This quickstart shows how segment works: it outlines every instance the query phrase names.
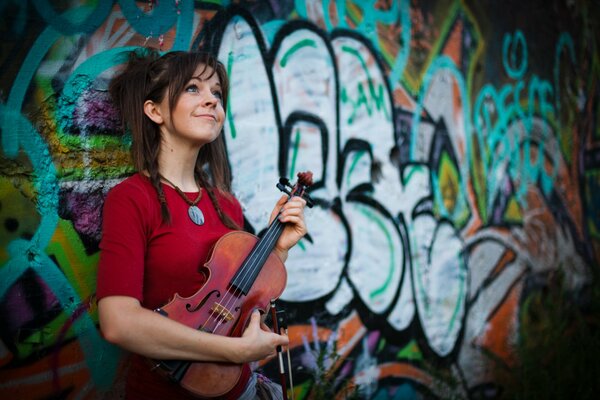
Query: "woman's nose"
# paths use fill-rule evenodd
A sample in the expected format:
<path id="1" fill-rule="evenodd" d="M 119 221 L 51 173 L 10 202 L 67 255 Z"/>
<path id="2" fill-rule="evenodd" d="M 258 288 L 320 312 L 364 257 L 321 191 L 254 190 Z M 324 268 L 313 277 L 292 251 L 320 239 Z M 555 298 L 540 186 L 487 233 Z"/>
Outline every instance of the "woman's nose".
<path id="1" fill-rule="evenodd" d="M 211 92 L 210 91 L 204 96 L 203 97 L 203 102 L 205 106 L 214 106 L 218 103 L 219 99 Z"/>

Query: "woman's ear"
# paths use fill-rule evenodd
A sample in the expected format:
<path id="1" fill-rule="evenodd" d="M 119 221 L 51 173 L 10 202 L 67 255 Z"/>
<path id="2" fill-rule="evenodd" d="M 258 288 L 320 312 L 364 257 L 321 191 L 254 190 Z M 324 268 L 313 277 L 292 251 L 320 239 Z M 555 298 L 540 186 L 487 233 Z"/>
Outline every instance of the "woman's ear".
<path id="1" fill-rule="evenodd" d="M 144 103 L 144 113 L 154 122 L 159 125 L 163 123 L 164 121 L 162 114 L 162 110 L 161 110 L 159 105 L 154 102 L 150 100 L 146 100 Z"/>

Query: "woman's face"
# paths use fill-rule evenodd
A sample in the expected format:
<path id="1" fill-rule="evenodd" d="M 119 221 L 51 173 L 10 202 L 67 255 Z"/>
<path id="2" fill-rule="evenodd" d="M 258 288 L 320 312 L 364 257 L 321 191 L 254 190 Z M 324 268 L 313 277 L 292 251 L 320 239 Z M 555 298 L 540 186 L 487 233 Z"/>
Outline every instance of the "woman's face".
<path id="1" fill-rule="evenodd" d="M 208 68 L 201 74 L 206 67 L 200 64 L 196 69 L 194 75 L 185 86 L 170 114 L 166 108 L 162 114 L 165 119 L 164 127 L 169 135 L 181 140 L 188 141 L 192 144 L 198 144 L 202 145 L 214 141 L 220 133 L 224 122 L 225 112 L 223 107 L 221 87 L 218 75 Z M 161 104 L 161 108 L 167 105 Z M 168 102 L 165 97 L 164 103 Z"/>

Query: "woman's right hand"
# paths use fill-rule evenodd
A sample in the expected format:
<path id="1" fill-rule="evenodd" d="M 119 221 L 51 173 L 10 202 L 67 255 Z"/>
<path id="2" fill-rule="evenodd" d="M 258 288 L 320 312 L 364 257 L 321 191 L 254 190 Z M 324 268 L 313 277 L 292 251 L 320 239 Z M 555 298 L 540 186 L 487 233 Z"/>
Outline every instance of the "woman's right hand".
<path id="1" fill-rule="evenodd" d="M 256 309 L 251 315 L 250 321 L 241 338 L 242 342 L 242 348 L 240 354 L 240 359 L 236 361 L 240 364 L 270 358 L 276 356 L 276 346 L 286 346 L 290 343 L 287 336 L 274 333 L 269 330 L 261 323 L 261 315 Z"/>
<path id="2" fill-rule="evenodd" d="M 102 333 L 106 340 L 127 350 L 154 359 L 169 359 L 228 362 L 241 364 L 264 359 L 276 354 L 276 346 L 286 346 L 289 342 L 287 336 L 276 334 L 261 326 L 260 312 L 256 311 L 252 313 L 249 324 L 241 338 L 216 335 L 194 329 L 141 306 L 138 300 L 127 296 L 108 296 L 98 302 L 99 321 Z"/>

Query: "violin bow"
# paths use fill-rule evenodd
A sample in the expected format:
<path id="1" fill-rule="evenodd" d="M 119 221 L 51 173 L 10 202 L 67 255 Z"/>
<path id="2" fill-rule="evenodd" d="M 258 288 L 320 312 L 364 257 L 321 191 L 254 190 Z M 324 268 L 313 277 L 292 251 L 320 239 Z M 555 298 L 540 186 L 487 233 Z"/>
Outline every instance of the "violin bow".
<path id="1" fill-rule="evenodd" d="M 298 178 L 298 182 L 297 186 L 292 186 L 287 178 L 280 178 L 277 188 L 289 196 L 298 195 L 305 199 L 307 207 L 311 208 L 314 206 L 314 202 L 306 192 L 306 188 L 312 185 L 312 171 L 302 172 L 297 174 Z M 275 300 L 271 300 L 271 307 L 273 331 L 281 335 L 281 329 L 284 329 L 284 333 L 288 335 L 287 321 L 285 317 L 285 310 L 277 310 Z M 287 391 L 287 384 L 285 374 L 285 365 L 283 361 L 283 353 L 281 345 L 276 347 L 277 351 L 281 384 L 284 400 L 288 400 Z M 293 383 L 290 351 L 287 345 L 286 350 L 288 373 L 291 392 L 291 400 L 294 400 Z"/>
<path id="2" fill-rule="evenodd" d="M 288 333 L 288 329 L 287 320 L 285 309 L 280 309 L 276 311 L 277 319 L 278 329 L 283 329 L 285 335 L 289 337 Z M 293 377 L 291 362 L 290 350 L 289 345 L 286 348 L 286 352 L 288 368 L 288 373 L 289 383 L 291 391 L 291 400 L 294 400 Z"/>
<path id="3" fill-rule="evenodd" d="M 282 346 L 278 345 L 276 348 L 278 359 L 279 371 L 282 390 L 283 400 L 288 400 L 287 393 L 287 384 L 285 374 L 285 366 L 283 361 L 283 357 Z M 271 314 L 273 326 L 273 331 L 278 334 L 281 334 L 280 328 L 278 322 L 277 312 L 275 300 L 271 300 Z M 288 347 L 287 353 L 288 357 L 288 364 L 289 362 L 289 345 Z M 293 386 L 291 386 L 292 392 L 292 400 L 293 400 Z M 289 370 L 291 378 L 291 367 Z"/>

